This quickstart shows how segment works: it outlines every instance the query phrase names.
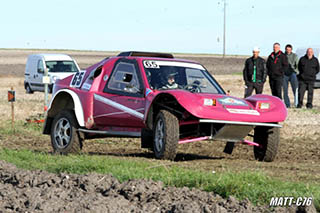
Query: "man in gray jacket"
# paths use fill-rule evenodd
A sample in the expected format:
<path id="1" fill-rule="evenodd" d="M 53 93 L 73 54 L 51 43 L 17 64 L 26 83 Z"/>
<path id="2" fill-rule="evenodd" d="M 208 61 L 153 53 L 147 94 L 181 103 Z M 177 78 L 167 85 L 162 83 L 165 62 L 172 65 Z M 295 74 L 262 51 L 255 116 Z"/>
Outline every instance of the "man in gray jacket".
<path id="1" fill-rule="evenodd" d="M 294 96 L 294 103 L 295 107 L 297 106 L 298 102 L 298 82 L 297 78 L 298 70 L 298 64 L 299 60 L 297 55 L 296 54 L 292 52 L 292 45 L 288 44 L 287 44 L 285 48 L 285 55 L 287 56 L 288 60 L 289 67 L 285 70 L 284 77 L 283 85 L 284 99 L 285 103 L 287 108 L 290 108 L 290 100 L 288 95 L 288 91 L 289 83 L 290 81 L 291 86 Z"/>

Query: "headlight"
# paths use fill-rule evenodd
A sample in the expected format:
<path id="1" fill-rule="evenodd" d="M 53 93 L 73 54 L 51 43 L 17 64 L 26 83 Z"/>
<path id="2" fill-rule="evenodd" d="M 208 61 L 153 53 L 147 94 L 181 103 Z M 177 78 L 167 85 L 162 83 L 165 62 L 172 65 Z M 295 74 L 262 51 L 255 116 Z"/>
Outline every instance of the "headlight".
<path id="1" fill-rule="evenodd" d="M 216 106 L 216 99 L 209 99 L 205 98 L 204 101 L 203 105 L 204 104 L 206 106 Z"/>
<path id="2" fill-rule="evenodd" d="M 52 79 L 52 83 L 55 83 L 58 79 L 59 81 L 59 77 L 55 76 L 52 76 L 51 79 Z"/>
<path id="3" fill-rule="evenodd" d="M 270 107 L 270 103 L 259 103 L 258 105 L 259 109 L 263 110 L 264 109 L 269 109 Z"/>

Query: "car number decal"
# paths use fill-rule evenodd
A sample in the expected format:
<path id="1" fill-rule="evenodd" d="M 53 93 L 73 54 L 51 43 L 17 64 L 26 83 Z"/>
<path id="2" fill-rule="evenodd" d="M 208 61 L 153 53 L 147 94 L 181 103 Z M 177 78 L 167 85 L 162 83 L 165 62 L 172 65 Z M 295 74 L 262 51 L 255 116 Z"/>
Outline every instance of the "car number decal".
<path id="1" fill-rule="evenodd" d="M 145 60 L 143 63 L 145 68 L 150 68 L 159 69 L 160 68 L 158 64 L 157 65 L 156 61 Z"/>
<path id="2" fill-rule="evenodd" d="M 70 86 L 71 87 L 78 87 L 76 88 L 80 87 L 84 78 L 86 71 L 80 71 L 75 74 L 74 75 L 71 81 Z"/>

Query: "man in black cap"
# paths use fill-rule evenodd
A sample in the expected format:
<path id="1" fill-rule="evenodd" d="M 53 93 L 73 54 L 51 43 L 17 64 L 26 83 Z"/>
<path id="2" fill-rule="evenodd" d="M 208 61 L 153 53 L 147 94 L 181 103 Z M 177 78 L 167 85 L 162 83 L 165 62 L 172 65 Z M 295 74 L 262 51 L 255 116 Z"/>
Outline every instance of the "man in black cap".
<path id="1" fill-rule="evenodd" d="M 313 106 L 312 104 L 313 100 L 313 94 L 314 84 L 316 79 L 316 75 L 319 71 L 319 64 L 318 60 L 315 56 L 314 58 L 314 53 L 312 48 L 308 48 L 305 56 L 304 56 L 300 58 L 298 66 L 299 72 L 298 78 L 299 82 L 299 102 L 297 108 L 301 108 L 303 104 L 303 100 L 305 91 L 308 90 L 308 94 L 306 107 L 311 110 Z"/>
<path id="2" fill-rule="evenodd" d="M 256 93 L 257 94 L 261 94 L 263 91 L 263 86 L 266 80 L 267 73 L 265 67 L 265 60 L 259 56 L 260 51 L 258 47 L 254 47 L 253 52 L 253 56 L 249 58 L 245 61 L 245 66 L 243 72 L 243 76 L 245 83 L 246 88 L 245 93 L 245 98 L 251 96 L 251 95 L 254 89 Z"/>
<path id="3" fill-rule="evenodd" d="M 269 56 L 267 60 L 267 65 L 266 63 L 267 71 L 269 76 L 269 80 L 270 86 L 272 93 L 273 96 L 276 96 L 282 99 L 282 89 L 283 85 L 284 73 L 288 68 L 288 60 L 286 55 L 281 52 L 280 48 L 280 44 L 278 43 L 274 43 L 273 47 L 273 51 Z"/>

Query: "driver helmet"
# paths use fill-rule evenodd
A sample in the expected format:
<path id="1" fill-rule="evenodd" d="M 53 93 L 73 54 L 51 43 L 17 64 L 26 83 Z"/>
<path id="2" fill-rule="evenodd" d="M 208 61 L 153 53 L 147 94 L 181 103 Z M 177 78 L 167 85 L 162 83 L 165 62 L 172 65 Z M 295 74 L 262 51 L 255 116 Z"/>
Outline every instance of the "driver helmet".
<path id="1" fill-rule="evenodd" d="M 167 75 L 167 79 L 168 83 L 170 86 L 174 84 L 175 82 L 175 75 L 178 73 L 170 73 Z M 168 81 L 171 79 L 172 79 L 172 81 Z"/>

